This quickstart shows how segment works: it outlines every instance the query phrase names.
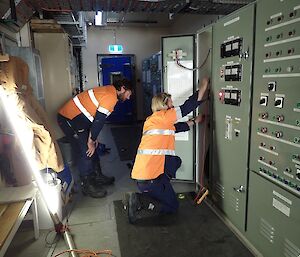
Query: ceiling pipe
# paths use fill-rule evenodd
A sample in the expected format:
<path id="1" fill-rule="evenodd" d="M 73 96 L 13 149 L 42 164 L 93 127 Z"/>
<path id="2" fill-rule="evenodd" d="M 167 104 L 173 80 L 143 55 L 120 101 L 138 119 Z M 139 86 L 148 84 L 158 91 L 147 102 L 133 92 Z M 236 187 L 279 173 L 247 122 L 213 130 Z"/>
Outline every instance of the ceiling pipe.
<path id="1" fill-rule="evenodd" d="M 191 5 L 191 4 L 190 0 L 185 0 L 178 3 L 177 3 L 173 9 L 169 10 L 169 18 L 171 21 L 174 17 L 176 13 L 177 14 L 185 9 Z"/>
<path id="2" fill-rule="evenodd" d="M 16 11 L 15 1 L 14 0 L 10 0 L 11 17 L 11 19 L 15 21 L 16 22 L 17 22 L 17 18 Z"/>

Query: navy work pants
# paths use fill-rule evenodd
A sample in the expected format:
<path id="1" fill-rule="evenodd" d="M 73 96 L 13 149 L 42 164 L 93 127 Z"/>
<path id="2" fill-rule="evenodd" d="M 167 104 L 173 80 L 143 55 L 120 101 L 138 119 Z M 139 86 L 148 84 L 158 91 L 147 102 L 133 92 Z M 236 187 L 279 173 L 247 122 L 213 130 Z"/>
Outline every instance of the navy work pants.
<path id="1" fill-rule="evenodd" d="M 176 156 L 172 156 L 166 155 L 165 158 L 165 162 L 164 173 L 157 178 L 152 180 L 137 181 L 137 185 L 142 194 L 146 194 L 150 197 L 160 202 L 161 206 L 160 213 L 174 213 L 178 210 L 179 204 L 174 190 L 170 182 L 170 178 L 175 178 L 176 172 L 181 165 L 181 161 L 180 157 Z"/>
<path id="2" fill-rule="evenodd" d="M 92 157 L 88 157 L 86 153 L 87 149 L 88 151 L 87 143 L 89 135 L 89 130 L 87 129 L 82 129 L 78 131 L 71 126 L 71 121 L 68 119 L 59 114 L 57 116 L 57 120 L 60 127 L 71 144 L 72 150 L 74 154 L 75 165 L 76 165 L 81 177 L 84 177 L 90 175 L 93 171 L 93 167 L 92 162 L 100 161 L 96 150 Z"/>

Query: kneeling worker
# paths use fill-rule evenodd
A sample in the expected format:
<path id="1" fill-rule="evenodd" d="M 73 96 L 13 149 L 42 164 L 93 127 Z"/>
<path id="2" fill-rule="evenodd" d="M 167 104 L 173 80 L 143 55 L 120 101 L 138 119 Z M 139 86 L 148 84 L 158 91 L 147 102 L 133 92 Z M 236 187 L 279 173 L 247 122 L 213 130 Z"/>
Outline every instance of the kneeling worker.
<path id="1" fill-rule="evenodd" d="M 188 131 L 190 126 L 202 121 L 202 116 L 195 117 L 196 119 L 183 122 L 175 123 L 180 119 L 194 110 L 203 102 L 203 98 L 208 86 L 209 80 L 205 77 L 201 82 L 199 90 L 186 100 L 183 105 L 174 108 L 171 95 L 165 93 L 161 93 L 153 97 L 151 106 L 153 114 L 147 118 L 144 124 L 142 138 L 137 153 L 131 176 L 136 182 L 141 193 L 129 193 L 126 195 L 127 201 L 128 217 L 130 223 L 135 223 L 138 219 L 156 215 L 162 213 L 173 213 L 177 211 L 179 204 L 175 193 L 170 181 L 171 178 L 175 178 L 176 172 L 181 165 L 181 158 L 175 155 L 175 133 L 178 132 Z"/>
<path id="2" fill-rule="evenodd" d="M 132 93 L 132 85 L 127 79 L 117 80 L 113 85 L 98 87 L 80 93 L 70 100 L 59 110 L 57 118 L 60 127 L 71 143 L 72 149 L 76 155 L 75 163 L 80 174 L 82 193 L 97 198 L 103 197 L 107 194 L 106 190 L 101 186 L 105 184 L 110 184 L 114 182 L 114 177 L 108 177 L 102 174 L 97 151 L 98 143 L 97 138 L 104 125 L 106 119 L 112 112 L 118 100 L 123 101 L 129 99 Z"/>

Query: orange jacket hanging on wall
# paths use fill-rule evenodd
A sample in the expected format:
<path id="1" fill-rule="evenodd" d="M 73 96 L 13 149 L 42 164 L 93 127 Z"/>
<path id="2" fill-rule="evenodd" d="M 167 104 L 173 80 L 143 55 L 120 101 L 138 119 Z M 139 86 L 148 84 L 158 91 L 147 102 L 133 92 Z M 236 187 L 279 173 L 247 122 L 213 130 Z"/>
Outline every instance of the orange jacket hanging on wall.
<path id="1" fill-rule="evenodd" d="M 79 94 L 72 99 L 67 102 L 59 111 L 61 115 L 71 120 L 81 113 L 83 113 L 92 123 L 95 116 L 97 110 L 102 113 L 108 116 L 113 110 L 118 100 L 117 98 L 117 94 L 116 90 L 114 86 L 110 85 L 110 86 L 97 87 L 83 92 Z"/>
<path id="2" fill-rule="evenodd" d="M 137 153 L 131 177 L 134 179 L 143 180 L 148 180 L 157 178 L 160 174 L 164 173 L 165 155 L 175 155 L 175 128 L 174 124 L 177 120 L 176 112 L 175 108 L 170 108 L 172 109 L 158 111 L 152 114 L 145 122 L 143 130 L 143 135 Z"/>

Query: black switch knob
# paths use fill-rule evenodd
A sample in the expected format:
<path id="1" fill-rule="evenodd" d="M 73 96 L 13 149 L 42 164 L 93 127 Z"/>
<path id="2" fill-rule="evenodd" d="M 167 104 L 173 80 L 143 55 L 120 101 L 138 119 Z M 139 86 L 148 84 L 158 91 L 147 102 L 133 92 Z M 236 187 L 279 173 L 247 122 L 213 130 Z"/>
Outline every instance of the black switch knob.
<path id="1" fill-rule="evenodd" d="M 268 90 L 271 91 L 275 91 L 276 89 L 276 81 L 270 81 L 272 82 L 268 82 Z"/>
<path id="2" fill-rule="evenodd" d="M 261 105 L 266 103 L 266 99 L 265 98 L 261 98 L 260 101 L 260 103 Z"/>
<path id="3" fill-rule="evenodd" d="M 276 99 L 275 100 L 275 104 L 274 102 L 275 107 L 283 108 L 282 107 L 283 98 L 278 98 Z"/>

